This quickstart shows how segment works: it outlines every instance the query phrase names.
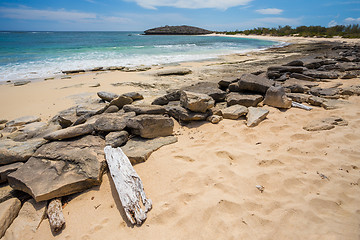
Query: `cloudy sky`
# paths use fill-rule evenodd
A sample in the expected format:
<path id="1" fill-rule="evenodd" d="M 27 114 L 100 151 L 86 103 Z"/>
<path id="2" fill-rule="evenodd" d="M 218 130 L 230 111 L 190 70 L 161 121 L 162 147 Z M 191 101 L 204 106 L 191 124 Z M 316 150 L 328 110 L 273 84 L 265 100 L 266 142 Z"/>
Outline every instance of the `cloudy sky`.
<path id="1" fill-rule="evenodd" d="M 46 0 L 0 0 L 0 30 L 52 31 L 132 31 L 142 31 L 149 28 L 167 25 L 191 25 L 206 28 L 212 30 L 242 30 L 257 27 L 274 27 L 288 25 L 294 26 L 307 25 L 314 25 L 331 26 L 339 24 L 349 24 L 360 23 L 360 1 L 342 0 L 239 0 Z"/>

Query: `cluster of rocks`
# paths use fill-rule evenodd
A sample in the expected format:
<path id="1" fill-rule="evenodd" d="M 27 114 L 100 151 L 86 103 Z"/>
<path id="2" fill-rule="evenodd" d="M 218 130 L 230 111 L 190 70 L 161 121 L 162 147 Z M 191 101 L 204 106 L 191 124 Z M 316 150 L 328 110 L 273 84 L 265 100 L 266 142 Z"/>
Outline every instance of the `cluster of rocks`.
<path id="1" fill-rule="evenodd" d="M 109 67 L 105 67 L 107 68 L 101 67 L 97 67 L 90 69 L 81 69 L 67 70 L 63 70 L 62 73 L 65 74 L 75 74 L 89 72 L 93 72 L 110 71 L 114 71 L 133 72 L 138 72 L 147 71 L 151 69 L 151 67 L 147 66 L 128 67 L 122 66 L 113 66 Z"/>

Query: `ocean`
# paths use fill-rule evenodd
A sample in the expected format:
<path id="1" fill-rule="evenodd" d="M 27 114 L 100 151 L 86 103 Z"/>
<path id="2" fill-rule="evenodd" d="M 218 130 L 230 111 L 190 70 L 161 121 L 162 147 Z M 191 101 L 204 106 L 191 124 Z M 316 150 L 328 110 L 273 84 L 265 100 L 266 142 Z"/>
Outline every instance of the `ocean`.
<path id="1" fill-rule="evenodd" d="M 27 80 L 50 77 L 61 75 L 61 71 L 80 69 L 90 69 L 98 67 L 122 66 L 131 67 L 143 65 L 148 66 L 158 64 L 166 64 L 187 61 L 195 61 L 213 59 L 221 55 L 257 50 L 271 47 L 282 43 L 272 41 L 216 36 L 172 36 L 142 35 L 142 32 L 0 32 L 0 81 Z"/>

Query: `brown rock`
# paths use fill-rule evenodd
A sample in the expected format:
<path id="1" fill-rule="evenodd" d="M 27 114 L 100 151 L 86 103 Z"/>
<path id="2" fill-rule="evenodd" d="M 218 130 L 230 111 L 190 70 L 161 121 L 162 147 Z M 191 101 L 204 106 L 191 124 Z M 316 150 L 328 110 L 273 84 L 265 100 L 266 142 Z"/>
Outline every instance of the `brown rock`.
<path id="1" fill-rule="evenodd" d="M 237 93 L 233 92 L 228 94 L 226 99 L 227 103 L 228 106 L 237 105 L 242 105 L 246 107 L 250 107 L 251 106 L 255 107 L 263 100 L 263 96 L 262 95 L 247 93 Z"/>
<path id="2" fill-rule="evenodd" d="M 264 104 L 268 105 L 273 107 L 286 109 L 291 108 L 292 99 L 287 98 L 283 87 L 276 87 L 272 86 L 267 90 L 264 101 Z"/>
<path id="3" fill-rule="evenodd" d="M 235 120 L 239 118 L 239 117 L 247 114 L 248 112 L 248 111 L 247 107 L 240 105 L 234 105 L 232 106 L 231 106 L 222 110 L 221 110 L 223 118 L 227 119 L 231 119 Z"/>
<path id="4" fill-rule="evenodd" d="M 17 216 L 21 208 L 21 203 L 19 199 L 15 198 L 12 198 L 4 202 L 0 203 L 0 238 L 2 238 L 8 228 L 12 223 Z"/>
<path id="5" fill-rule="evenodd" d="M 316 131 L 329 130 L 335 128 L 336 125 L 341 126 L 346 126 L 349 124 L 345 120 L 339 117 L 332 116 L 324 119 L 316 120 L 312 121 L 306 125 L 303 129 L 309 131 Z"/>
<path id="6" fill-rule="evenodd" d="M 182 91 L 181 94 L 180 100 L 180 104 L 191 111 L 196 112 L 205 113 L 206 111 L 214 106 L 215 102 L 211 97 L 205 94 L 190 92 L 186 91 Z"/>
<path id="7" fill-rule="evenodd" d="M 120 96 L 114 99 L 110 102 L 110 106 L 113 105 L 117 106 L 121 110 L 124 105 L 131 104 L 133 101 L 133 99 L 129 97 L 124 96 Z"/>
<path id="8" fill-rule="evenodd" d="M 36 122 L 38 122 L 42 120 L 38 117 L 34 116 L 25 116 L 13 120 L 6 123 L 6 127 L 11 127 L 20 126 L 31 123 Z"/>
<path id="9" fill-rule="evenodd" d="M 249 91 L 261 93 L 266 93 L 267 89 L 274 85 L 274 81 L 271 80 L 264 77 L 257 76 L 252 74 L 243 74 L 240 79 L 239 82 L 239 86 L 240 90 L 244 90 Z"/>
<path id="10" fill-rule="evenodd" d="M 208 121 L 214 124 L 216 124 L 223 120 L 223 117 L 218 115 L 212 115 L 208 117 L 207 120 Z"/>
<path id="11" fill-rule="evenodd" d="M 182 88 L 181 90 L 190 92 L 197 93 L 205 94 L 211 97 L 216 101 L 214 102 L 219 102 L 224 101 L 224 100 L 226 96 L 226 92 L 220 89 L 219 89 L 217 84 L 212 82 L 198 82 L 200 83 L 193 84 L 193 85 Z"/>
<path id="12" fill-rule="evenodd" d="M 164 107 L 156 105 L 125 105 L 123 108 L 125 112 L 134 112 L 137 114 L 135 115 L 148 114 L 165 114 L 166 111 Z"/>
<path id="13" fill-rule="evenodd" d="M 106 139 L 106 145 L 110 145 L 111 147 L 115 148 L 119 147 L 123 145 L 128 141 L 129 137 L 129 136 L 128 132 L 124 131 L 119 131 L 121 132 L 111 132 L 107 135 L 106 136 L 105 141 Z"/>
<path id="14" fill-rule="evenodd" d="M 11 173 L 15 171 L 23 165 L 23 163 L 21 162 L 18 162 L 7 165 L 1 166 L 0 167 L 0 183 L 7 182 L 7 176 Z"/>
<path id="15" fill-rule="evenodd" d="M 179 121 L 201 121 L 206 120 L 209 115 L 209 112 L 203 113 L 196 113 L 186 109 L 180 106 L 170 106 L 172 105 L 168 106 L 167 105 L 166 109 L 169 115 Z"/>
<path id="16" fill-rule="evenodd" d="M 111 102 L 114 99 L 120 96 L 114 93 L 106 92 L 97 92 L 97 94 L 99 97 L 100 98 L 105 101 Z"/>
<path id="17" fill-rule="evenodd" d="M 80 136 L 89 134 L 93 132 L 94 130 L 94 128 L 92 124 L 90 124 L 84 123 L 86 124 L 82 124 L 55 131 L 44 136 L 44 139 L 53 141 L 54 140 L 60 140 L 72 138 Z"/>
<path id="18" fill-rule="evenodd" d="M 170 118 L 158 115 L 151 115 L 146 114 L 142 115 L 139 115 L 133 118 L 129 119 L 127 123 L 127 127 L 131 128 L 134 134 L 139 135 L 144 138 L 151 138 L 162 137 L 172 135 L 174 124 L 173 120 Z"/>
<path id="19" fill-rule="evenodd" d="M 248 127 L 254 127 L 256 126 L 262 121 L 266 118 L 269 113 L 269 111 L 265 109 L 252 107 L 249 107 L 248 110 L 247 119 L 247 123 L 246 123 Z"/>

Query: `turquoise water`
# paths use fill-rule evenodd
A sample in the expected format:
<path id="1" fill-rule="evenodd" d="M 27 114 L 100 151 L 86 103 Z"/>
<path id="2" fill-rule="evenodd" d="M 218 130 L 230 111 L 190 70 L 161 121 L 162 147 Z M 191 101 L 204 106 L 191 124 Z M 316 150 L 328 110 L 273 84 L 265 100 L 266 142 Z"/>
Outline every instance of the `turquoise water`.
<path id="1" fill-rule="evenodd" d="M 243 52 L 253 50 L 267 48 L 279 44 L 278 42 L 239 38 L 212 36 L 153 36 L 141 35 L 141 32 L 0 32 L 0 81 L 34 79 L 60 75 L 62 70 L 89 69 L 96 67 L 149 65 L 202 60 L 215 58 L 220 55 Z"/>

